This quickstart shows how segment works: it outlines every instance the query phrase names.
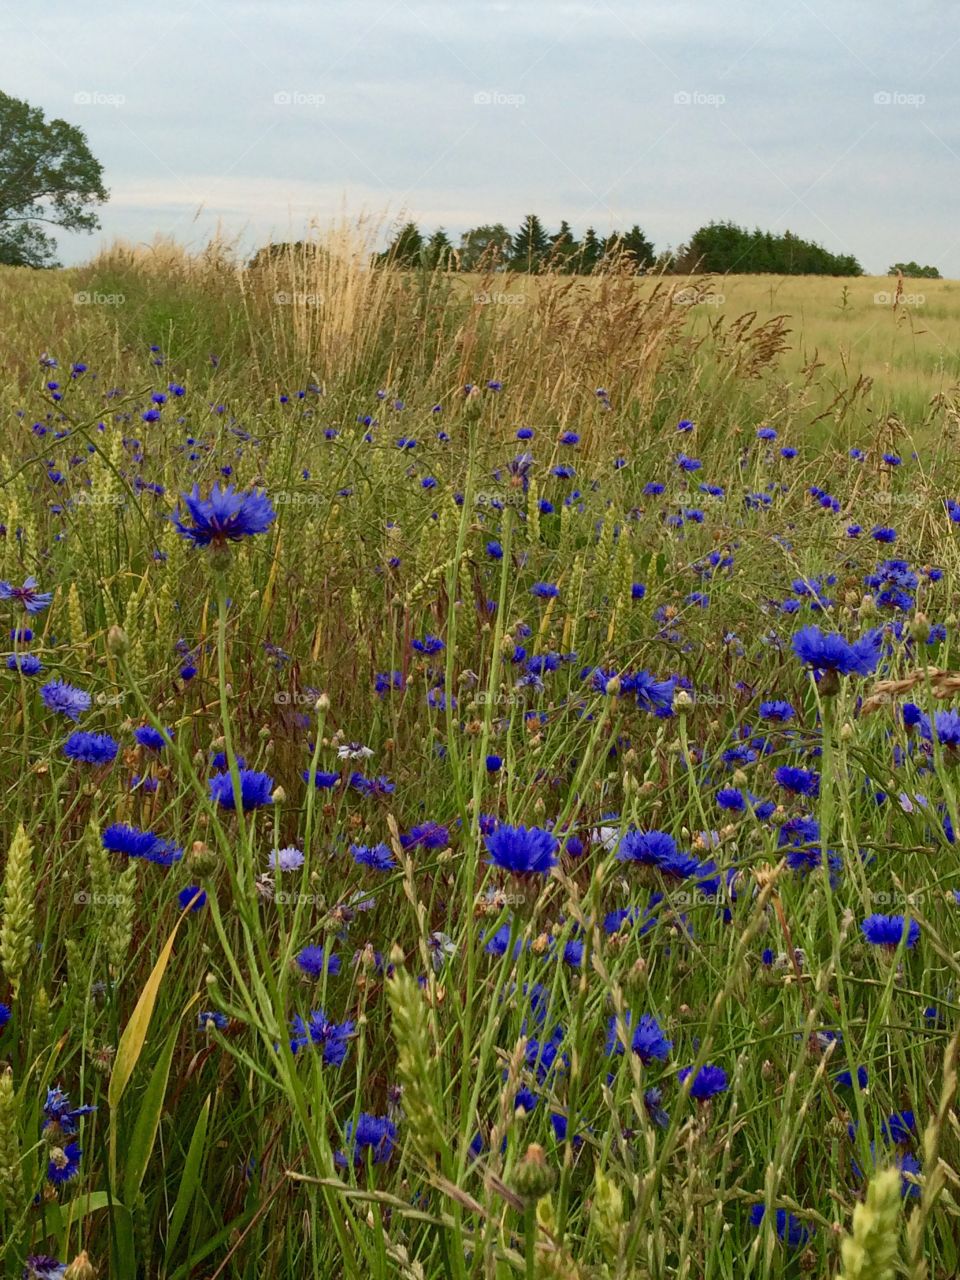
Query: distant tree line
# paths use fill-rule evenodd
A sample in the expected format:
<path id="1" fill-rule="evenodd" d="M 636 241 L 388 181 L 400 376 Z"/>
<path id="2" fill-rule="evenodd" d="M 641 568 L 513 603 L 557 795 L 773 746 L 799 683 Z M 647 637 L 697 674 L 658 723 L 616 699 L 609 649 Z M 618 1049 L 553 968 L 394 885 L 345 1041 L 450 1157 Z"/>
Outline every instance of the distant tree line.
<path id="1" fill-rule="evenodd" d="M 590 226 L 579 240 L 565 220 L 555 233 L 548 232 L 537 215 L 531 213 L 513 234 L 503 223 L 481 225 L 462 234 L 456 247 L 442 227 L 426 237 L 413 221 L 402 226 L 378 260 L 402 267 L 470 271 L 498 269 L 529 273 L 549 271 L 570 274 L 591 274 L 616 262 L 621 267 L 627 263 L 639 274 L 652 270 L 687 274 L 697 271 L 713 274 L 737 273 L 810 274 L 852 276 L 864 274 L 855 256 L 835 254 L 788 231 L 780 234 L 742 228 L 731 222 L 712 222 L 698 229 L 684 246 L 659 252 L 637 224 L 627 232 L 614 231 L 602 237 Z"/>
<path id="2" fill-rule="evenodd" d="M 888 270 L 889 275 L 901 274 L 908 278 L 921 278 L 938 279 L 942 278 L 940 272 L 936 267 L 928 265 L 921 266 L 913 260 L 907 263 L 895 263 Z"/>
<path id="3" fill-rule="evenodd" d="M 851 254 L 836 254 L 789 231 L 777 233 L 746 229 L 729 221 L 711 222 L 698 229 L 685 244 L 659 252 L 637 224 L 626 232 L 614 231 L 602 237 L 590 226 L 579 239 L 565 220 L 554 233 L 547 230 L 538 216 L 530 213 L 513 233 L 503 223 L 485 224 L 464 232 L 455 245 L 442 227 L 427 236 L 413 220 L 398 228 L 385 251 L 374 255 L 375 261 L 405 269 L 445 270 L 471 272 L 496 270 L 529 273 L 592 274 L 615 266 L 642 274 L 650 271 L 671 274 L 751 274 L 863 276 L 862 264 Z M 308 242 L 264 246 L 249 263 L 256 267 L 279 258 L 290 251 L 321 252 Z M 900 272 L 906 277 L 941 278 L 937 268 L 911 262 L 894 264 L 888 271 L 892 276 Z"/>

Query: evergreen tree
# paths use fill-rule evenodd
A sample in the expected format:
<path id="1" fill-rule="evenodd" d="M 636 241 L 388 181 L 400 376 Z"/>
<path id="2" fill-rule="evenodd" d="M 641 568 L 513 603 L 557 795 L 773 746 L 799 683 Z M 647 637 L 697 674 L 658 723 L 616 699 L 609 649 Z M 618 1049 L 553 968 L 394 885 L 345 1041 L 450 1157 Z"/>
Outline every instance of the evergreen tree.
<path id="1" fill-rule="evenodd" d="M 585 233 L 580 247 L 577 270 L 583 274 L 591 274 L 601 261 L 603 254 L 603 247 L 592 227 L 588 227 Z"/>
<path id="2" fill-rule="evenodd" d="M 556 236 L 551 240 L 548 253 L 547 266 L 549 270 L 565 273 L 576 271 L 576 255 L 579 248 L 570 226 L 566 220 L 562 220 Z"/>
<path id="3" fill-rule="evenodd" d="M 449 270 L 454 268 L 454 248 L 442 227 L 433 233 L 423 249 L 422 258 L 424 266 L 431 270 Z"/>
<path id="4" fill-rule="evenodd" d="M 528 214 L 520 229 L 513 238 L 510 263 L 514 270 L 530 273 L 538 271 L 543 263 L 549 244 L 547 234 L 536 214 Z"/>
<path id="5" fill-rule="evenodd" d="M 634 269 L 639 273 L 653 265 L 656 257 L 653 244 L 646 238 L 639 225 L 635 224 L 622 238 L 623 252 L 629 255 L 634 265 Z"/>
<path id="6" fill-rule="evenodd" d="M 402 268 L 413 268 L 421 265 L 424 248 L 423 237 L 415 222 L 408 222 L 400 230 L 380 259 Z"/>

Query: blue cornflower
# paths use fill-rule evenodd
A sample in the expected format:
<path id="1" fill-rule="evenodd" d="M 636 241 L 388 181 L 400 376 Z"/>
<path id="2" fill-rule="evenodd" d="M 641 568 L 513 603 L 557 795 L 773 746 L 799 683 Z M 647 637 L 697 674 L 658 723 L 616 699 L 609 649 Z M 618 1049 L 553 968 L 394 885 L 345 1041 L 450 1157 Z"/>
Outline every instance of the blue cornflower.
<path id="1" fill-rule="evenodd" d="M 337 772 L 332 772 L 318 771 L 315 776 L 315 787 L 319 789 L 330 789 L 336 787 L 340 781 L 340 774 Z M 305 769 L 302 774 L 303 780 L 309 783 L 310 771 Z"/>
<path id="2" fill-rule="evenodd" d="M 40 689 L 40 695 L 47 708 L 78 722 L 82 713 L 90 708 L 92 701 L 90 694 L 58 678 L 49 682 Z"/>
<path id="3" fill-rule="evenodd" d="M 774 770 L 774 778 L 778 785 L 797 794 L 813 797 L 819 796 L 820 777 L 818 773 L 791 766 L 781 766 Z"/>
<path id="4" fill-rule="evenodd" d="M 576 432 L 568 431 L 559 436 L 559 443 L 565 445 L 575 445 L 579 443 L 580 437 Z"/>
<path id="5" fill-rule="evenodd" d="M 169 730 L 160 731 L 149 725 L 137 727 L 134 731 L 134 736 L 139 745 L 150 750 L 159 751 L 168 743 L 172 735 Z"/>
<path id="6" fill-rule="evenodd" d="M 533 595 L 539 598 L 555 598 L 559 596 L 559 588 L 556 584 L 540 582 L 533 585 L 530 590 Z"/>
<path id="7" fill-rule="evenodd" d="M 119 746 L 110 735 L 103 733 L 93 733 L 77 731 L 69 736 L 62 748 L 64 755 L 71 759 L 97 765 L 109 764 L 116 756 Z"/>
<path id="8" fill-rule="evenodd" d="M 37 582 L 33 576 L 26 578 L 22 587 L 16 587 L 5 581 L 0 581 L 0 600 L 10 600 L 21 604 L 28 614 L 35 614 L 41 612 L 51 604 L 53 596 L 48 592 L 40 592 L 37 588 Z"/>
<path id="9" fill-rule="evenodd" d="M 386 1117 L 379 1117 L 361 1111 L 355 1126 L 352 1120 L 346 1122 L 344 1134 L 349 1155 L 343 1151 L 335 1152 L 335 1162 L 340 1168 L 351 1164 L 358 1166 L 364 1164 L 369 1156 L 374 1164 L 387 1163 L 393 1152 L 397 1132 L 395 1124 Z"/>
<path id="10" fill-rule="evenodd" d="M 634 582 L 631 586 L 631 599 L 636 600 L 642 600 L 646 594 L 646 586 L 642 583 Z"/>
<path id="11" fill-rule="evenodd" d="M 12 1013 L 10 1006 L 0 1002 L 0 1032 L 1 1034 L 10 1020 Z"/>
<path id="12" fill-rule="evenodd" d="M 444 641 L 438 637 L 428 633 L 423 640 L 415 639 L 411 642 L 411 647 L 416 651 L 429 655 L 436 654 L 445 648 Z"/>
<path id="13" fill-rule="evenodd" d="M 350 853 L 356 863 L 380 871 L 388 871 L 394 867 L 395 863 L 392 852 L 387 844 L 381 843 L 374 846 L 369 846 L 354 844 L 350 846 Z"/>
<path id="14" fill-rule="evenodd" d="M 903 939 L 907 949 L 913 948 L 919 939 L 920 927 L 918 922 L 900 915 L 891 915 L 873 914 L 864 919 L 861 927 L 865 939 L 873 945 L 896 948 Z"/>
<path id="15" fill-rule="evenodd" d="M 264 532 L 276 518 L 276 514 L 265 492 L 254 489 L 247 493 L 237 493 L 232 485 L 221 490 L 218 484 L 213 487 L 207 500 L 201 497 L 199 488 L 196 484 L 191 494 L 180 494 L 186 505 L 192 524 L 184 524 L 179 511 L 171 518 L 179 533 L 197 546 L 220 545 Z"/>
<path id="16" fill-rule="evenodd" d="M 878 630 L 869 632 L 852 644 L 838 634 L 825 634 L 817 626 L 808 626 L 795 633 L 792 642 L 793 651 L 801 661 L 816 671 L 831 671 L 844 675 L 853 674 L 868 675 L 873 672 L 879 660 L 882 632 Z"/>
<path id="17" fill-rule="evenodd" d="M 272 803 L 273 779 L 266 773 L 245 769 L 239 771 L 241 790 L 241 805 L 244 812 Z M 216 773 L 209 781 L 211 799 L 223 809 L 232 811 L 236 808 L 232 780 L 229 772 Z"/>
<path id="18" fill-rule="evenodd" d="M 63 1280 L 66 1270 L 66 1265 L 51 1255 L 28 1255 L 25 1260 L 25 1266 L 22 1274 L 23 1280 Z"/>
<path id="19" fill-rule="evenodd" d="M 288 871 L 299 870 L 303 865 L 305 860 L 304 855 L 300 850 L 294 847 L 287 847 L 282 849 L 272 850 L 268 857 L 268 865 L 272 870 Z"/>
<path id="20" fill-rule="evenodd" d="M 484 837 L 485 846 L 490 856 L 489 863 L 517 875 L 546 874 L 552 866 L 557 864 L 556 852 L 558 848 L 558 841 L 549 831 L 534 827 L 500 825 L 490 834 Z"/>
<path id="21" fill-rule="evenodd" d="M 498 773 L 502 767 L 503 762 L 501 757 L 494 754 L 486 755 L 485 762 L 485 766 L 488 773 Z"/>
<path id="22" fill-rule="evenodd" d="M 937 740 L 941 745 L 956 750 L 960 745 L 960 714 L 955 710 L 935 711 L 932 725 L 929 715 L 921 714 L 918 721 L 922 738 L 932 742 L 935 734 Z M 907 721 L 905 705 L 904 710 L 904 720 Z"/>
<path id="23" fill-rule="evenodd" d="M 170 866 L 183 858 L 183 851 L 172 843 L 151 832 L 142 830 L 122 823 L 118 823 L 110 826 L 103 831 L 101 838 L 104 848 L 109 851 L 123 854 L 131 858 L 140 858 L 162 866 Z"/>
<path id="24" fill-rule="evenodd" d="M 666 1061 L 673 1044 L 665 1036 L 655 1017 L 648 1014 L 642 1014 L 634 1026 L 631 1012 L 627 1011 L 624 1018 L 625 1027 L 628 1032 L 632 1052 L 646 1065 L 655 1060 Z M 607 1054 L 621 1055 L 625 1051 L 616 1030 L 616 1017 L 612 1016 L 609 1020 L 606 1047 Z"/>
<path id="25" fill-rule="evenodd" d="M 639 707 L 643 710 L 660 713 L 671 711 L 673 703 L 676 682 L 673 678 L 659 680 L 647 671 L 640 671 L 629 678 L 629 687 L 634 693 Z"/>
<path id="26" fill-rule="evenodd" d="M 7 667 L 11 670 L 19 670 L 22 675 L 31 676 L 38 674 L 42 669 L 42 662 L 34 654 L 22 654 L 18 655 L 10 654 L 7 658 Z"/>
<path id="27" fill-rule="evenodd" d="M 799 1219 L 794 1215 L 782 1209 L 776 1209 L 775 1214 L 775 1226 L 777 1237 L 791 1248 L 802 1248 L 809 1240 L 813 1232 Z M 763 1223 L 767 1207 L 761 1203 L 752 1205 L 750 1212 L 750 1221 L 753 1226 L 758 1227 Z"/>
<path id="28" fill-rule="evenodd" d="M 426 849 L 443 849 L 449 842 L 449 833 L 446 827 L 434 822 L 428 822 L 411 829 L 411 832 L 400 835 L 400 841 L 403 848 L 412 849 L 419 847 Z"/>
<path id="29" fill-rule="evenodd" d="M 318 978 L 325 972 L 331 976 L 336 976 L 340 971 L 342 963 L 341 958 L 334 954 L 328 954 L 322 946 L 308 946 L 299 952 L 295 960 L 299 968 L 310 977 Z"/>
<path id="30" fill-rule="evenodd" d="M 311 1011 L 306 1022 L 298 1015 L 293 1018 L 291 1025 L 293 1036 L 290 1043 L 291 1050 L 295 1054 L 302 1048 L 309 1045 L 320 1049 L 324 1065 L 341 1067 L 346 1058 L 349 1046 L 349 1040 L 355 1030 L 355 1024 L 351 1019 L 339 1024 L 332 1022 L 322 1010 Z"/>
<path id="31" fill-rule="evenodd" d="M 208 895 L 198 886 L 192 885 L 186 887 L 178 893 L 178 900 L 182 911 L 188 908 L 192 912 L 200 911 L 206 904 Z"/>
<path id="32" fill-rule="evenodd" d="M 728 1079 L 725 1071 L 721 1068 L 706 1063 L 698 1071 L 692 1083 L 689 1095 L 699 1101 L 707 1100 L 725 1091 L 728 1087 Z M 693 1067 L 686 1067 L 678 1073 L 678 1081 L 682 1086 L 691 1074 Z"/>
<path id="33" fill-rule="evenodd" d="M 789 702 L 778 700 L 760 702 L 759 714 L 762 719 L 783 723 L 793 719 L 795 715 L 795 710 Z"/>
<path id="34" fill-rule="evenodd" d="M 50 1182 L 56 1185 L 61 1185 L 73 1179 L 79 1171 L 79 1165 L 82 1151 L 76 1142 L 69 1142 L 63 1147 L 52 1147 L 49 1152 L 49 1159 L 47 1169 L 47 1177 Z"/>
<path id="35" fill-rule="evenodd" d="M 502 560 L 503 556 L 503 548 L 499 541 L 491 540 L 486 545 L 486 552 L 489 557 L 496 560 Z"/>
<path id="36" fill-rule="evenodd" d="M 647 831 L 631 830 L 626 833 L 617 845 L 616 860 L 640 863 L 646 865 L 658 865 L 676 856 L 678 851 L 674 838 L 664 831 L 656 830 Z"/>
<path id="37" fill-rule="evenodd" d="M 44 1121 L 41 1131 L 46 1137 L 71 1136 L 78 1132 L 78 1119 L 95 1111 L 94 1107 L 87 1105 L 76 1108 L 71 1107 L 69 1097 L 59 1086 L 48 1088 L 43 1110 Z"/>
<path id="38" fill-rule="evenodd" d="M 676 464 L 682 471 L 691 472 L 698 470 L 703 466 L 700 460 L 689 457 L 683 453 L 679 453 L 676 459 Z"/>
<path id="39" fill-rule="evenodd" d="M 715 798 L 718 804 L 723 809 L 734 812 L 743 812 L 746 807 L 746 800 L 742 792 L 736 788 L 722 788 L 717 791 Z"/>
<path id="40" fill-rule="evenodd" d="M 891 528 L 880 526 L 874 526 L 870 536 L 875 540 L 881 543 L 892 543 L 896 541 L 896 531 Z"/>
<path id="41" fill-rule="evenodd" d="M 762 427 L 757 430 L 756 435 L 759 440 L 766 441 L 774 441 L 777 437 L 777 431 L 771 427 Z"/>
<path id="42" fill-rule="evenodd" d="M 214 1029 L 221 1031 L 225 1030 L 229 1023 L 228 1017 L 220 1011 L 201 1011 L 198 1015 L 197 1023 L 200 1030 L 208 1031 Z"/>

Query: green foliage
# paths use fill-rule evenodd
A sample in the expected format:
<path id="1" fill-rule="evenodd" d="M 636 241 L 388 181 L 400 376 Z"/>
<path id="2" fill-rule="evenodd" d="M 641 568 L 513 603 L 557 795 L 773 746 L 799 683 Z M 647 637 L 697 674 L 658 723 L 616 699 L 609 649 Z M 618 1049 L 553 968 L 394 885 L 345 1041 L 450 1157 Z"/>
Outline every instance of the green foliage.
<path id="1" fill-rule="evenodd" d="M 107 193 L 102 182 L 102 167 L 91 154 L 84 134 L 78 127 L 60 119 L 45 120 L 42 110 L 0 91 L 0 265 L 50 266 L 54 264 L 55 243 L 37 224 L 43 222 L 71 231 L 95 231 L 100 224 L 91 206 L 107 200 Z"/>
<path id="2" fill-rule="evenodd" d="M 908 278 L 917 278 L 938 279 L 942 278 L 939 269 L 932 265 L 921 266 L 916 261 L 894 263 L 888 270 L 889 275 L 901 274 Z"/>
<path id="3" fill-rule="evenodd" d="M 709 223 L 695 232 L 684 249 L 677 251 L 675 269 L 686 272 L 700 271 L 712 274 L 739 273 L 769 273 L 787 275 L 800 274 L 846 276 L 863 275 L 862 268 L 853 256 L 833 254 L 815 243 L 806 241 L 788 231 L 778 235 L 756 229 L 752 232 L 729 221 Z"/>

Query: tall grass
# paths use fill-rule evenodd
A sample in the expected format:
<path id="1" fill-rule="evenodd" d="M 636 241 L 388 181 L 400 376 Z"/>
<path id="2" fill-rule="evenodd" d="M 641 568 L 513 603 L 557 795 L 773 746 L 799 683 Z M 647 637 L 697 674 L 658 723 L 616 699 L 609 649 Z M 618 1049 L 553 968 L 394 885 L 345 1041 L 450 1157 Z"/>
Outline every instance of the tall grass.
<path id="1" fill-rule="evenodd" d="M 706 1277 L 857 1274 L 857 1247 L 886 1260 L 900 1249 L 886 1182 L 857 1210 L 875 1169 L 897 1166 L 906 1227 L 902 1257 L 912 1276 L 957 1274 L 956 996 L 955 739 L 951 723 L 904 720 L 904 701 L 932 714 L 954 699 L 958 558 L 949 508 L 960 486 L 951 436 L 927 419 L 885 421 L 863 460 L 847 453 L 869 425 L 812 369 L 797 379 L 786 319 L 742 313 L 698 329 L 672 281 L 463 279 L 371 268 L 367 232 L 343 228 L 323 243 L 248 270 L 226 244 L 191 258 L 170 245 L 114 249 L 75 273 L 0 276 L 0 314 L 13 341 L 4 358 L 0 579 L 18 589 L 30 575 L 53 599 L 31 615 L 7 592 L 8 647 L 0 698 L 5 768 L 0 963 L 10 1018 L 0 1037 L 0 1258 L 6 1275 L 45 1274 L 35 1256 L 88 1257 L 105 1276 Z M 182 493 L 226 483 L 264 489 L 277 516 L 265 530 L 221 549 L 192 547 L 170 520 Z M 852 638 L 882 627 L 882 658 L 873 674 L 815 681 L 790 649 L 793 633 L 809 622 Z M 545 874 L 511 875 L 490 863 L 498 829 L 524 825 L 558 838 L 558 864 Z M 104 833 L 117 822 L 150 832 L 184 853 L 169 865 L 105 848 Z M 876 912 L 919 922 L 917 945 L 872 946 L 861 925 Z M 112 735 L 117 757 L 97 765 L 70 759 L 63 746 L 75 729 Z M 75 724 L 39 693 L 56 676 L 90 695 Z M 686 858 L 625 859 L 639 832 L 664 832 Z M 241 768 L 269 775 L 261 807 L 240 809 Z M 46 1095 L 57 1085 L 93 1111 L 70 1121 Z M 634 1041 L 643 1014 L 657 1019 L 663 1042 Z M 723 1070 L 722 1089 L 700 1099 L 706 1066 Z M 300 850 L 301 867 L 271 867 L 271 851 Z M 874 524 L 896 528 L 894 548 L 870 539 Z M 770 700 L 790 701 L 792 719 L 770 719 Z M 355 1146 L 375 1116 L 379 1141 Z"/>

